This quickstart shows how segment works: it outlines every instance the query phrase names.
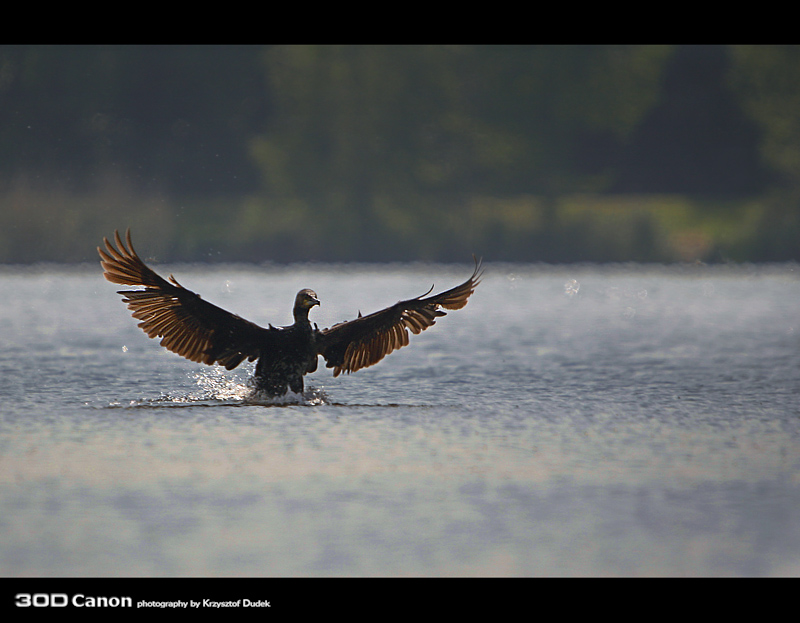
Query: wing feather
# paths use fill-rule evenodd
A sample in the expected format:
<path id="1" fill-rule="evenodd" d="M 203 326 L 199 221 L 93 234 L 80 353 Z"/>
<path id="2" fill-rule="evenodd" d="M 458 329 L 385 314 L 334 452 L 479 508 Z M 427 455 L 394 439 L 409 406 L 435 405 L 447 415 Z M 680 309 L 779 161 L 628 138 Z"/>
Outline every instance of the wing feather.
<path id="1" fill-rule="evenodd" d="M 139 326 L 151 338 L 162 337 L 160 345 L 192 361 L 210 364 L 218 363 L 231 370 L 246 358 L 252 361 L 260 355 L 264 347 L 269 344 L 271 331 L 263 328 L 204 300 L 198 295 L 180 285 L 172 275 L 166 281 L 143 262 L 134 249 L 128 229 L 124 244 L 117 230 L 114 235 L 115 245 L 103 238 L 105 248 L 98 247 L 105 278 L 112 283 L 131 286 L 141 286 L 144 290 L 127 290 L 119 291 Z"/>
<path id="2" fill-rule="evenodd" d="M 482 273 L 481 261 L 475 258 L 475 270 L 469 279 L 460 285 L 437 295 L 429 296 L 430 289 L 425 295 L 398 303 L 390 307 L 366 316 L 360 316 L 354 320 L 337 324 L 320 332 L 318 339 L 318 352 L 326 359 L 326 366 L 333 369 L 334 377 L 343 372 L 350 373 L 377 363 L 390 353 L 409 344 L 409 330 L 416 335 L 435 324 L 436 319 L 447 314 L 441 309 L 454 310 L 463 308 L 479 283 Z"/>

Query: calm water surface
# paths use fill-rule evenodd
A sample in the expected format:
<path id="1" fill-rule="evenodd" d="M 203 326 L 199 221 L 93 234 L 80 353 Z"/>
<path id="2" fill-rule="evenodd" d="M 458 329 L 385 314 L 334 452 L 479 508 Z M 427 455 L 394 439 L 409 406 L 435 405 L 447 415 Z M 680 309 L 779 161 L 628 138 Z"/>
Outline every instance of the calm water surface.
<path id="1" fill-rule="evenodd" d="M 797 266 L 747 267 L 550 267 L 492 265 L 467 307 L 451 314 L 375 367 L 334 379 L 327 369 L 307 377 L 307 396 L 277 405 L 250 400 L 247 382 L 252 366 L 229 372 L 185 361 L 145 337 L 97 267 L 0 270 L 0 576 L 232 575 L 236 576 L 667 575 L 759 576 L 800 574 L 800 270 Z M 296 290 L 313 287 L 323 301 L 311 317 L 323 327 L 422 293 L 434 282 L 440 290 L 464 281 L 472 267 L 414 266 L 348 268 L 323 265 L 291 268 L 161 267 L 209 300 L 258 323 L 289 324 Z"/>

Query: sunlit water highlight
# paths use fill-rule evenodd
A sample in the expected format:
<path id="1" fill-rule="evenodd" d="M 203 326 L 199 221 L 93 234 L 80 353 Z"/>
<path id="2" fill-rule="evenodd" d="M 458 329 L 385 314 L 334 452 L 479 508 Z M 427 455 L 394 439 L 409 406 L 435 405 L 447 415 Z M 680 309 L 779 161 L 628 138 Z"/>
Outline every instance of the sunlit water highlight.
<path id="1" fill-rule="evenodd" d="M 0 575 L 55 575 L 799 575 L 800 569 L 800 286 L 797 267 L 553 267 L 489 265 L 483 282 L 465 309 L 450 314 L 378 366 L 334 379 L 325 368 L 308 377 L 306 394 L 271 402 L 253 394 L 247 379 L 253 367 L 228 372 L 184 361 L 146 338 L 97 269 L 0 269 Z M 433 281 L 441 289 L 463 281 L 471 266 L 337 267 L 323 265 L 275 269 L 233 267 L 166 267 L 205 298 L 258 323 L 288 324 L 295 291 L 310 286 L 323 298 L 311 319 L 324 327 L 426 291 Z"/>

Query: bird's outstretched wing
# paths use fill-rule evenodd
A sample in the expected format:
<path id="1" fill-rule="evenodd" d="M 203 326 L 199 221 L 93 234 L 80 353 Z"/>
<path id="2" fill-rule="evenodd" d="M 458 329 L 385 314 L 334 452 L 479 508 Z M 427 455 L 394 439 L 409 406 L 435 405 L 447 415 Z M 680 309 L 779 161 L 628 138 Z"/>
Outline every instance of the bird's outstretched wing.
<path id="1" fill-rule="evenodd" d="M 168 282 L 145 265 L 133 248 L 129 229 L 126 234 L 127 247 L 115 230 L 116 247 L 104 238 L 105 250 L 98 247 L 105 278 L 118 285 L 143 286 L 144 290 L 125 290 L 119 291 L 135 319 L 142 321 L 137 325 L 151 338 L 161 337 L 162 346 L 192 361 L 210 364 L 218 363 L 231 370 L 246 358 L 253 362 L 261 353 L 261 349 L 269 342 L 272 332 L 201 299 L 199 295 L 181 286 L 171 274 Z"/>
<path id="2" fill-rule="evenodd" d="M 413 299 L 399 302 L 389 308 L 349 321 L 337 324 L 321 331 L 318 340 L 318 352 L 326 359 L 326 366 L 333 369 L 334 377 L 343 372 L 350 373 L 377 363 L 393 351 L 409 344 L 408 328 L 416 335 L 433 325 L 437 317 L 447 315 L 442 309 L 455 310 L 463 308 L 480 281 L 481 273 L 481 262 L 476 258 L 474 271 L 471 277 L 462 284 L 442 293 L 431 296 L 423 295 Z"/>

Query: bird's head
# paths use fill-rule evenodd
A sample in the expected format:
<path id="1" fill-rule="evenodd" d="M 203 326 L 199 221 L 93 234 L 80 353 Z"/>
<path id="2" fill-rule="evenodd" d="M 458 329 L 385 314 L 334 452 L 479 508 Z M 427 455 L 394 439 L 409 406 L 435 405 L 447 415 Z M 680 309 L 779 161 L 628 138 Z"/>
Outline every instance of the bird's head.
<path id="1" fill-rule="evenodd" d="M 295 304 L 295 308 L 308 310 L 312 308 L 313 306 L 321 304 L 315 292 L 309 289 L 304 289 L 297 293 Z"/>

